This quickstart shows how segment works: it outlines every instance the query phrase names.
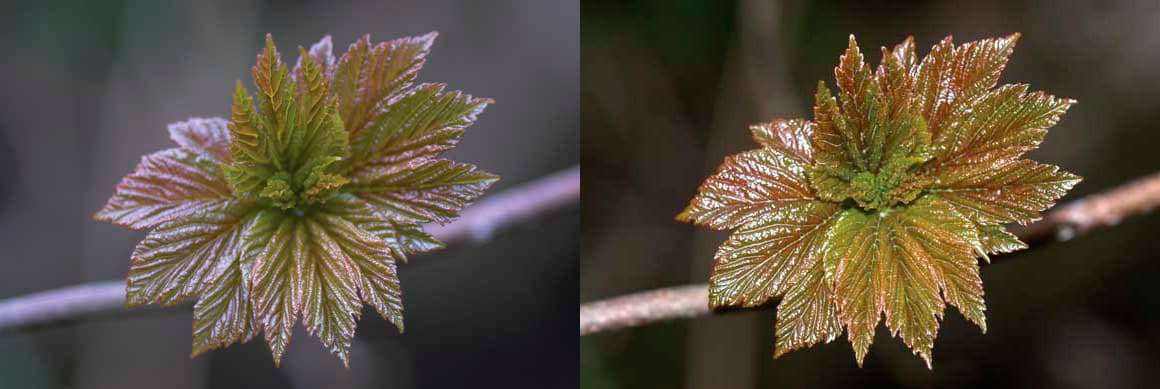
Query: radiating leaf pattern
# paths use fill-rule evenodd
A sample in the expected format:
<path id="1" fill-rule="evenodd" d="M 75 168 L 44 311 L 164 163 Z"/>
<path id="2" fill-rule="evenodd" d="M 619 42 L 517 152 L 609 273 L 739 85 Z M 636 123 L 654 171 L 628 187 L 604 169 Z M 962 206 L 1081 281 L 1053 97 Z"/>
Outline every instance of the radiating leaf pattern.
<path id="1" fill-rule="evenodd" d="M 755 221 L 780 208 L 819 201 L 810 187 L 806 175 L 806 165 L 772 148 L 766 148 L 744 152 L 728 157 L 715 174 L 707 179 L 700 187 L 698 195 L 691 201 L 690 206 L 677 218 L 716 229 L 735 228 Z"/>
<path id="2" fill-rule="evenodd" d="M 444 159 L 420 157 L 415 159 L 386 164 L 368 165 L 355 176 L 350 191 L 396 222 L 410 224 L 433 222 L 445 223 L 457 214 L 458 210 L 473 201 L 499 179 L 495 176 L 479 170 L 473 166 Z"/>
<path id="3" fill-rule="evenodd" d="M 423 229 L 424 222 L 448 223 L 499 179 L 469 164 L 443 159 L 439 154 L 454 147 L 491 100 L 447 90 L 445 84 L 412 85 L 437 35 L 433 33 L 374 44 L 365 35 L 336 59 L 329 35 L 300 53 L 292 67 L 285 63 L 270 35 L 251 72 L 257 90 L 253 94 L 239 81 L 234 89 L 230 119 L 194 118 L 169 125 L 170 136 L 179 147 L 146 155 L 94 218 L 135 229 L 153 229 L 133 252 L 127 283 L 127 304 L 175 304 L 190 296 L 200 296 L 194 308 L 192 356 L 262 335 L 279 365 L 298 322 L 346 365 L 358 318 L 365 302 L 403 331 L 402 292 L 396 264 L 411 255 L 444 247 Z"/>
<path id="4" fill-rule="evenodd" d="M 165 222 L 185 215 L 194 214 L 223 206 L 231 196 L 229 188 L 218 167 L 212 161 L 200 157 L 185 149 L 169 149 L 144 156 L 133 172 L 126 176 L 117 187 L 115 194 L 100 211 L 93 215 L 95 219 L 135 229 L 153 228 Z"/>
<path id="5" fill-rule="evenodd" d="M 199 292 L 203 286 L 216 280 L 228 265 L 238 261 L 242 253 L 240 246 L 254 206 L 250 201 L 227 200 L 221 208 L 212 208 L 184 216 L 178 220 L 167 222 L 153 230 L 138 245 L 133 253 L 127 281 L 127 304 L 132 305 L 151 303 L 171 305 Z"/>
<path id="6" fill-rule="evenodd" d="M 871 69 L 853 36 L 835 69 L 837 95 L 823 82 L 818 83 L 813 119 L 776 120 L 750 127 L 754 140 L 763 147 L 727 157 L 676 219 L 716 229 L 735 229 L 718 250 L 710 278 L 710 307 L 751 307 L 778 299 L 775 357 L 796 349 L 831 341 L 845 331 L 861 366 L 881 321 L 931 368 L 934 342 L 947 305 L 955 307 L 963 316 L 986 332 L 985 308 L 978 259 L 1027 247 L 1003 227 L 1008 223 L 1031 223 L 1081 180 L 1057 167 L 1023 159 L 1025 153 L 1036 148 L 1074 101 L 1028 90 L 1027 84 L 996 86 L 1019 35 L 955 45 L 948 36 L 921 59 L 916 56 L 912 37 L 883 53 L 879 66 Z"/>

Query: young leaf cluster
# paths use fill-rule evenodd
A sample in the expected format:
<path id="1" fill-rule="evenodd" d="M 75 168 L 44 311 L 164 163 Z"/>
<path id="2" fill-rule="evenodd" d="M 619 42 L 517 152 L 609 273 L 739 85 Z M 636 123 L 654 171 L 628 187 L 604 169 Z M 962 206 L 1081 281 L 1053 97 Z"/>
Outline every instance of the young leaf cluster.
<path id="1" fill-rule="evenodd" d="M 1036 148 L 1074 101 L 1031 91 L 1023 84 L 996 86 L 1019 35 L 954 45 L 948 36 L 921 59 L 916 57 L 912 37 L 883 53 L 877 68 L 868 67 L 853 36 L 835 71 L 837 96 L 821 81 L 818 85 L 813 120 L 778 120 L 750 127 L 754 140 L 763 147 L 727 157 L 677 219 L 716 229 L 734 230 L 717 252 L 711 276 L 710 305 L 714 308 L 730 306 L 753 307 L 778 298 L 775 357 L 796 349 L 831 341 L 845 332 L 861 366 L 880 320 L 930 367 L 932 347 L 947 304 L 986 332 L 985 311 L 978 259 L 1027 247 L 1003 227 L 1009 223 L 1031 223 L 1081 179 L 1054 166 L 1023 159 L 1025 153 Z"/>
<path id="2" fill-rule="evenodd" d="M 136 169 L 122 180 L 111 199 L 94 218 L 130 228 L 152 230 L 133 252 L 127 282 L 127 303 L 173 305 L 195 295 L 192 355 L 263 335 L 277 364 L 281 360 L 298 321 L 347 365 L 350 346 L 363 305 L 368 304 L 403 331 L 403 309 L 396 265 L 410 254 L 441 248 L 442 244 L 423 231 L 423 223 L 447 223 L 499 179 L 469 164 L 444 159 L 439 155 L 452 148 L 491 100 L 447 90 L 443 84 L 413 84 L 437 34 L 432 33 L 373 44 L 367 35 L 358 40 L 339 59 L 333 56 L 330 36 L 299 52 L 297 63 L 285 64 L 270 35 L 251 72 L 256 89 L 253 94 L 239 81 L 234 93 L 230 119 L 196 118 L 169 125 L 170 136 L 180 146 L 144 156 Z"/>

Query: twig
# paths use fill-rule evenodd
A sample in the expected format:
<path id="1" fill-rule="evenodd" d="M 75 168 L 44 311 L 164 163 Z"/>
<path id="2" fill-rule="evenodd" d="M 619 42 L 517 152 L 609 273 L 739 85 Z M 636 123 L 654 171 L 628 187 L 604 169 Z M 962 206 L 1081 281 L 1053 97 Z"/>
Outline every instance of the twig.
<path id="1" fill-rule="evenodd" d="M 1077 200 L 1057 208 L 1041 221 L 1012 231 L 1023 240 L 1031 245 L 1056 241 L 1067 241 L 1097 229 L 1114 226 L 1129 217 L 1146 214 L 1160 205 L 1160 173 L 1153 173 L 1106 191 Z"/>
<path id="2" fill-rule="evenodd" d="M 646 291 L 584 304 L 580 308 L 580 335 L 615 330 L 648 324 L 653 322 L 701 316 L 709 313 L 708 302 L 708 284 L 694 284 Z"/>
<path id="3" fill-rule="evenodd" d="M 1014 229 L 1013 233 L 1032 246 L 1059 241 L 1066 241 L 1098 229 L 1116 225 L 1126 218 L 1146 214 L 1160 205 L 1160 173 L 1154 173 L 1106 191 L 1080 199 L 1059 207 L 1050 213 L 1042 220 L 1028 226 Z M 708 304 L 708 284 L 695 284 L 653 290 L 582 304 L 580 308 L 580 335 L 623 329 L 662 321 L 703 316 L 711 313 Z"/>
<path id="4" fill-rule="evenodd" d="M 477 204 L 466 209 L 457 221 L 443 226 L 433 225 L 426 228 L 432 235 L 449 245 L 464 244 L 478 244 L 486 241 L 497 231 L 512 227 L 579 202 L 580 194 L 580 166 L 575 166 L 486 198 Z M 109 315 L 119 316 L 132 314 L 175 310 L 170 308 L 138 309 L 126 310 L 124 306 L 125 296 L 125 285 L 123 280 L 110 280 L 55 289 L 12 298 L 0 301 L 0 334 L 16 332 L 31 328 L 73 321 L 96 316 Z"/>

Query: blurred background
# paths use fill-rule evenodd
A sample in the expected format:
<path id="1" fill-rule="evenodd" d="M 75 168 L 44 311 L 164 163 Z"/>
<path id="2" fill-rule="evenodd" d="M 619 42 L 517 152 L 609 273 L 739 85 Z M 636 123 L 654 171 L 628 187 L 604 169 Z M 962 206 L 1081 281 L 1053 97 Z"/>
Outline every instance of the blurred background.
<path id="1" fill-rule="evenodd" d="M 56 0 L 46 1 L 17 0 L 0 4 L 0 221 L 0 299 L 79 283 L 124 278 L 133 246 L 146 234 L 89 220 L 142 155 L 172 146 L 165 125 L 194 116 L 227 116 L 235 79 L 251 85 L 250 68 L 267 32 L 272 32 L 288 62 L 326 33 L 334 37 L 336 55 L 365 32 L 376 42 L 436 30 L 441 33 L 418 81 L 448 83 L 451 88 L 496 99 L 449 157 L 474 163 L 503 177 L 491 195 L 578 163 L 579 6 L 573 1 L 480 2 L 467 0 L 413 1 L 193 1 L 185 2 Z M 348 370 L 300 327 L 279 370 L 275 368 L 261 338 L 190 359 L 191 310 L 107 319 L 0 336 L 0 388 L 237 388 L 460 387 L 471 386 L 540 387 L 575 386 L 575 323 L 579 254 L 579 209 L 572 207 L 498 235 L 484 245 L 454 248 L 416 258 L 400 269 L 406 304 L 407 332 L 403 336 L 371 310 L 363 311 Z"/>
<path id="2" fill-rule="evenodd" d="M 1030 83 L 1032 88 L 1080 100 L 1030 158 L 1059 165 L 1086 178 L 1064 201 L 1072 200 L 1160 169 L 1155 146 L 1160 139 L 1160 22 L 1160 2 L 1126 0 L 1084 1 L 1061 0 L 888 1 L 641 0 L 635 1 L 585 1 L 582 5 L 581 155 L 583 171 L 580 301 L 585 302 L 658 287 L 707 282 L 714 250 L 727 236 L 672 220 L 726 155 L 753 148 L 747 125 L 777 118 L 810 118 L 816 81 L 825 80 L 833 87 L 833 69 L 853 32 L 873 65 L 879 61 L 879 51 L 914 34 L 920 56 L 945 35 L 953 34 L 957 43 L 1016 32 L 1023 33 L 1002 81 Z M 886 387 L 1149 387 L 1160 382 L 1160 251 L 1160 216 L 1147 216 L 1073 241 L 1034 248 L 983 267 L 989 329 L 984 335 L 955 312 L 946 314 L 934 351 L 934 370 L 930 371 L 897 340 L 881 329 L 862 370 L 856 367 L 849 344 L 843 339 L 772 360 L 774 309 L 653 325 L 581 338 L 580 367 L 583 388 Z"/>

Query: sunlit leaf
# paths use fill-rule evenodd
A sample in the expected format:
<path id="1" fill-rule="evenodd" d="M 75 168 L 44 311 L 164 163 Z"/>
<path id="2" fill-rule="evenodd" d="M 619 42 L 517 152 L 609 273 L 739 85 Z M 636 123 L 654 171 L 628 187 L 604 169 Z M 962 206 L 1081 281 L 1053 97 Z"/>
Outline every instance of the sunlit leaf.
<path id="1" fill-rule="evenodd" d="M 1004 85 L 980 96 L 974 104 L 958 106 L 951 113 L 952 122 L 935 140 L 935 166 L 984 163 L 989 161 L 1015 159 L 1038 146 L 1046 135 L 1048 128 L 1054 126 L 1074 101 L 1069 99 L 1059 99 L 1041 92 L 1027 93 L 1028 85 Z"/>
<path id="2" fill-rule="evenodd" d="M 995 86 L 1019 35 L 954 46 L 947 37 L 921 59 L 916 56 L 912 37 L 882 54 L 880 65 L 872 71 L 852 35 L 835 71 L 837 97 L 820 81 L 815 96 L 814 120 L 776 120 L 750 128 L 760 148 L 728 157 L 677 218 L 715 229 L 736 229 L 718 251 L 710 279 L 710 306 L 754 307 L 779 298 L 775 355 L 832 340 L 845 331 L 861 366 L 881 321 L 930 367 L 935 339 L 947 305 L 955 307 L 966 319 L 987 331 L 979 259 L 1027 247 L 1003 225 L 1035 221 L 1080 179 L 1053 166 L 1022 159 L 1025 153 L 1037 147 L 1074 101 L 1029 91 L 1026 85 Z"/>
<path id="3" fill-rule="evenodd" d="M 762 218 L 737 229 L 719 249 L 716 255 L 710 285 L 710 307 L 743 306 L 749 307 L 761 305 L 772 298 L 779 297 L 795 286 L 808 269 L 820 263 L 825 235 L 841 210 L 840 206 L 820 201 L 814 201 L 788 205 L 768 213 Z"/>
<path id="4" fill-rule="evenodd" d="M 246 341 L 261 333 L 278 365 L 299 322 L 347 366 L 356 324 L 364 303 L 371 305 L 387 320 L 403 331 L 402 291 L 396 265 L 408 256 L 444 247 L 423 229 L 424 222 L 448 223 L 499 179 L 469 164 L 438 158 L 438 154 L 452 148 L 491 100 L 446 90 L 442 84 L 412 85 L 436 34 L 375 44 L 364 36 L 336 61 L 329 35 L 300 53 L 292 69 L 285 64 L 270 35 L 251 72 L 256 89 L 253 96 L 239 80 L 234 90 L 230 119 L 196 118 L 169 125 L 170 136 L 180 147 L 146 155 L 95 218 L 136 229 L 153 229 L 133 252 L 127 285 L 127 304 L 173 304 L 195 295 L 192 355 Z"/>
<path id="5" fill-rule="evenodd" d="M 716 173 L 702 184 L 697 195 L 677 218 L 716 229 L 735 228 L 755 221 L 783 207 L 817 201 L 806 177 L 807 166 L 782 153 L 769 149 L 758 149 L 727 157 Z"/>
<path id="6" fill-rule="evenodd" d="M 933 185 L 931 194 L 945 199 L 954 204 L 959 210 L 984 224 L 1015 223 L 1026 224 L 1039 219 L 1041 211 L 1050 207 L 1079 181 L 1079 177 L 1061 170 L 1057 167 L 1028 160 L 1009 160 L 993 164 L 983 164 L 944 170 L 939 184 Z"/>
<path id="7" fill-rule="evenodd" d="M 812 154 L 813 150 L 810 143 L 813 137 L 814 126 L 812 122 L 800 119 L 790 120 L 777 119 L 771 122 L 750 126 L 754 141 L 766 147 L 772 148 L 783 154 L 791 156 L 803 163 L 813 163 Z"/>

